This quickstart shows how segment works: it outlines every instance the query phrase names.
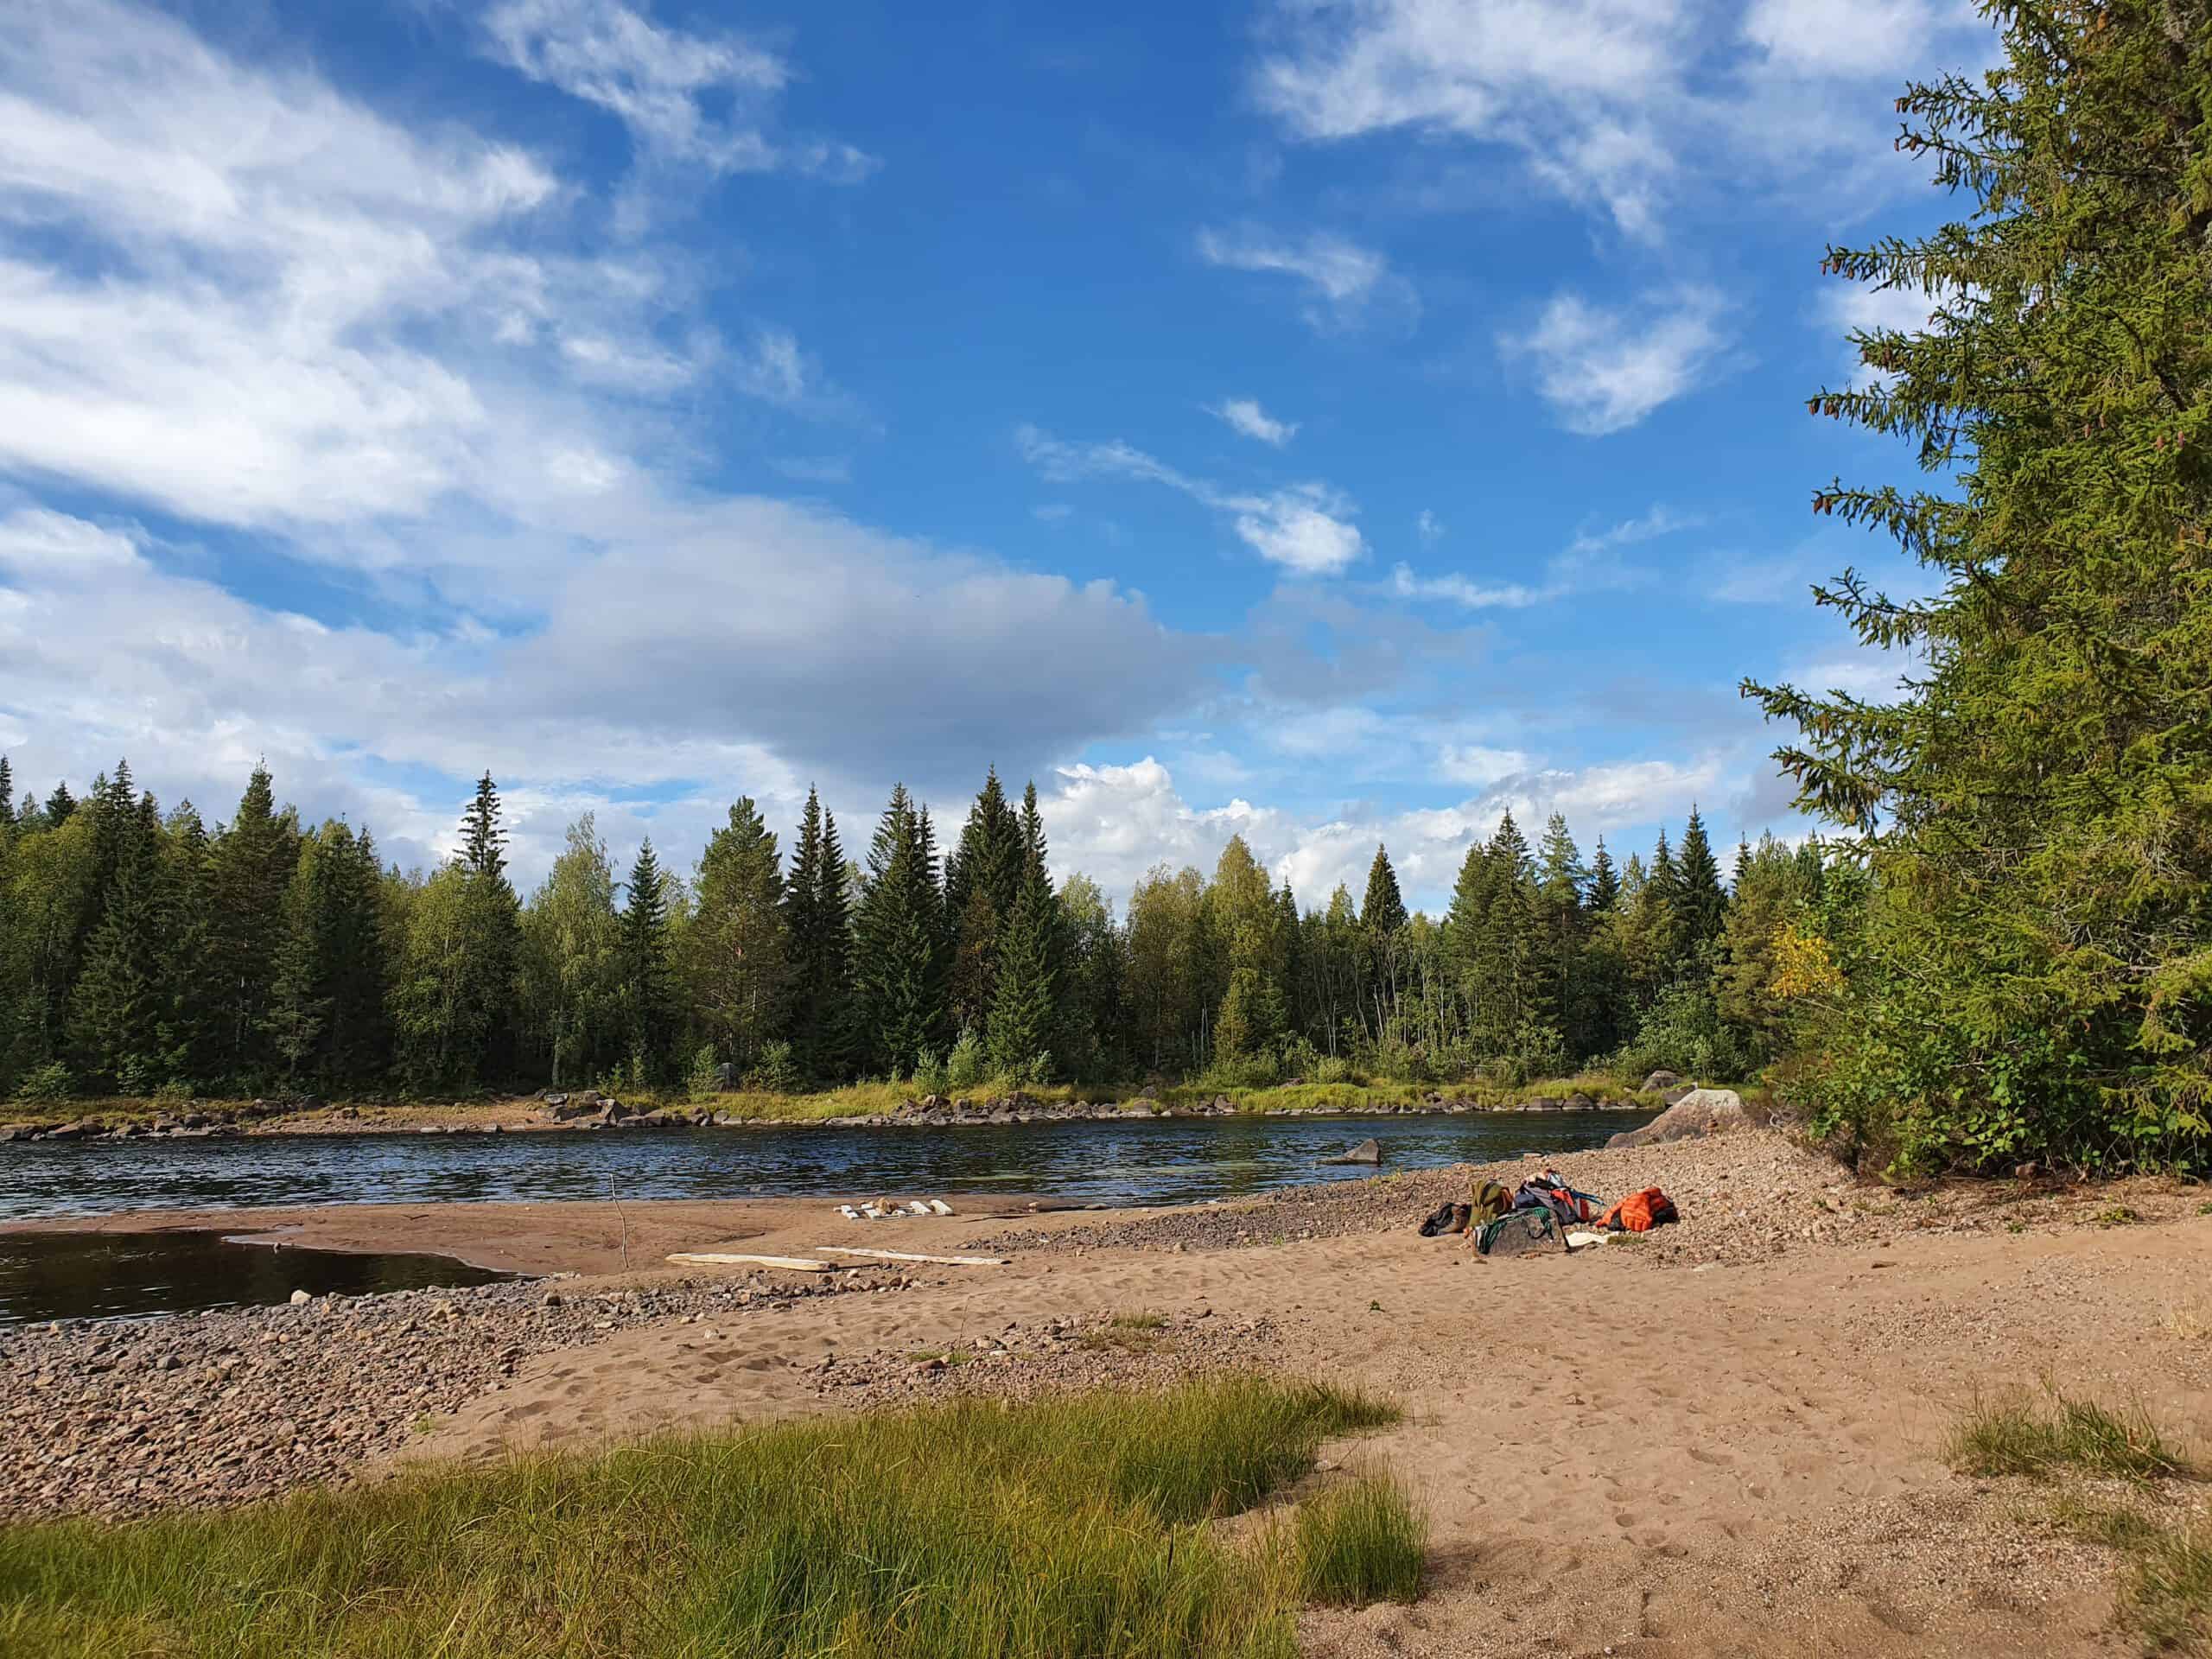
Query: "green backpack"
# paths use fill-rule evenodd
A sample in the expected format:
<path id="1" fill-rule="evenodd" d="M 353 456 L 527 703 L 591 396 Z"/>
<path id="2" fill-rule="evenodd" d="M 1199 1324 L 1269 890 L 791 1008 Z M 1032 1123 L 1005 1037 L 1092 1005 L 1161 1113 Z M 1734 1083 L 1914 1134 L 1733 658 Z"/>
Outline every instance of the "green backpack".
<path id="1" fill-rule="evenodd" d="M 1475 1239 L 1475 1249 L 1482 1255 L 1511 1255 L 1547 1249 L 1564 1249 L 1564 1242 L 1555 1217 L 1547 1207 L 1536 1206 L 1512 1211 L 1482 1226 Z"/>

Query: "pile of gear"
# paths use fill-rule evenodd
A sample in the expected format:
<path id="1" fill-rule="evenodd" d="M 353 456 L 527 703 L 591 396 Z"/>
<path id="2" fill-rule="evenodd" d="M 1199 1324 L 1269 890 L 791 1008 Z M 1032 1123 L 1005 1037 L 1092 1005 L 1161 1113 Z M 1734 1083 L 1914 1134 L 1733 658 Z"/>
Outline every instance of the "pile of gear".
<path id="1" fill-rule="evenodd" d="M 1465 1234 L 1470 1248 L 1483 1255 L 1518 1254 L 1546 1248 L 1572 1249 L 1618 1232 L 1643 1232 L 1680 1219 L 1675 1205 L 1656 1186 L 1635 1192 L 1608 1207 L 1599 1197 L 1573 1190 L 1554 1170 L 1548 1169 L 1522 1182 L 1510 1192 L 1493 1179 L 1477 1182 L 1470 1202 L 1447 1202 L 1421 1223 L 1419 1231 L 1425 1237 Z"/>

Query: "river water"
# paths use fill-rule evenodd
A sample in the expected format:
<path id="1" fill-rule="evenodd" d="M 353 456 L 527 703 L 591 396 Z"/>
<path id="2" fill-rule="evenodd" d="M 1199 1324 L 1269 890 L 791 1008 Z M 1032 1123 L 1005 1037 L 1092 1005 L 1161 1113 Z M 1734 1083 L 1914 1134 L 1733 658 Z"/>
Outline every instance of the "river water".
<path id="1" fill-rule="evenodd" d="M 845 1129 L 817 1127 L 449 1135 L 393 1134 L 18 1143 L 0 1149 L 0 1221 L 91 1215 L 129 1211 L 435 1201 L 552 1201 L 618 1195 L 627 1199 L 818 1196 L 842 1199 L 1002 1191 L 1076 1204 L 1166 1205 L 1244 1195 L 1288 1184 L 1371 1175 L 1369 1167 L 1321 1166 L 1319 1161 L 1370 1136 L 1382 1145 L 1385 1171 L 1596 1147 L 1615 1133 L 1649 1122 L 1641 1112 L 1332 1117 L 1135 1119 L 963 1128 Z"/>

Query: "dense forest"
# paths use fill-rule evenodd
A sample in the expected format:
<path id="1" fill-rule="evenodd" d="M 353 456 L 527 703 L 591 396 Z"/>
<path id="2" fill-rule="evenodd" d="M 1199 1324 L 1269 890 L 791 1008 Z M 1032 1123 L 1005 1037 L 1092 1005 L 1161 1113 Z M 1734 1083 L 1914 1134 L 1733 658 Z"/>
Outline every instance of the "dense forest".
<path id="1" fill-rule="evenodd" d="M 1601 841 L 1587 861 L 1557 816 L 1533 848 L 1510 817 L 1469 853 L 1444 916 L 1409 914 L 1382 848 L 1358 899 L 1342 887 L 1310 908 L 1232 837 L 1211 872 L 1155 868 L 1130 896 L 1125 918 L 1084 875 L 1053 881 L 1033 785 L 1016 802 L 989 775 L 944 854 L 927 808 L 894 790 L 860 862 L 849 862 L 833 817 L 810 797 L 788 859 L 750 799 L 737 800 L 686 878 L 664 868 L 648 841 L 621 873 L 588 815 L 573 825 L 546 879 L 524 899 L 507 874 L 499 793 L 488 775 L 465 810 L 458 855 L 429 874 L 383 866 L 370 833 L 335 820 L 307 828 L 257 769 L 228 822 L 211 828 L 188 803 L 165 813 L 121 761 L 77 800 L 65 784 L 17 809 L 3 759 L 0 766 L 0 1083 L 29 1095 L 684 1083 L 729 1069 L 755 1086 L 785 1090 L 866 1077 L 912 1078 L 922 1088 L 1167 1076 L 1236 1084 L 1370 1077 L 1406 1082 L 1485 1075 L 1516 1083 L 1605 1057 L 1736 1077 L 1780 1052 L 1792 1011 L 1776 987 L 1783 963 L 1830 960 L 1827 938 L 1851 925 L 1864 884 L 1817 847 L 1739 846 L 1726 879 L 1699 818 L 1619 868 Z"/>

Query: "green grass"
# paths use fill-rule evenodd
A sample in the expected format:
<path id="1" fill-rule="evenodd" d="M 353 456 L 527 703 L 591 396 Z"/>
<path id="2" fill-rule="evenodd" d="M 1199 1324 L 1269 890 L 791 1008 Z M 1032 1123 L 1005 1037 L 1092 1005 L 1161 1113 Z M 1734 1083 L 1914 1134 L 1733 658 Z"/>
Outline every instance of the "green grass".
<path id="1" fill-rule="evenodd" d="M 1113 1326 L 1122 1329 L 1140 1331 L 1157 1331 L 1164 1328 L 1167 1323 L 1164 1315 L 1152 1312 L 1139 1311 L 1120 1313 L 1112 1316 L 1110 1322 Z"/>
<path id="2" fill-rule="evenodd" d="M 2018 1397 L 1992 1405 L 1977 1403 L 1955 1427 L 1948 1449 L 1950 1463 L 1962 1472 L 1986 1477 L 2016 1475 L 2049 1479 L 2066 1471 L 2140 1481 L 2194 1474 L 2190 1459 L 2139 1409 L 2114 1410 L 2054 1392 L 2043 1402 Z"/>
<path id="3" fill-rule="evenodd" d="M 2173 1527 L 2137 1511 L 2069 1499 L 2056 1505 L 2056 1518 L 2063 1528 L 2120 1553 L 2126 1565 L 2117 1599 L 2120 1621 L 2141 1637 L 2146 1653 L 2212 1656 L 2212 1540 L 2201 1527 Z"/>
<path id="4" fill-rule="evenodd" d="M 382 1486 L 305 1493 L 276 1504 L 113 1526 L 82 1521 L 0 1528 L 0 1652 L 82 1659 L 346 1656 L 347 1659 L 760 1656 L 980 1656 L 1007 1659 L 1217 1655 L 1290 1659 L 1300 1586 L 1396 1594 L 1408 1586 L 1406 1520 L 1373 1497 L 1323 1500 L 1297 1551 L 1234 1547 L 1206 1522 L 1248 1509 L 1308 1471 L 1323 1440 L 1393 1421 L 1395 1411 L 1355 1394 L 1240 1378 L 1149 1395 L 1096 1395 L 1015 1407 L 974 1402 L 914 1413 L 670 1438 L 587 1454 L 530 1456 L 490 1468 L 422 1471 Z"/>
<path id="5" fill-rule="evenodd" d="M 1359 1606 L 1379 1601 L 1412 1602 L 1421 1592 L 1427 1522 L 1403 1491 L 1392 1481 L 1370 1476 L 1332 1487 L 1299 1504 L 1279 1545 L 1300 1602 Z"/>

